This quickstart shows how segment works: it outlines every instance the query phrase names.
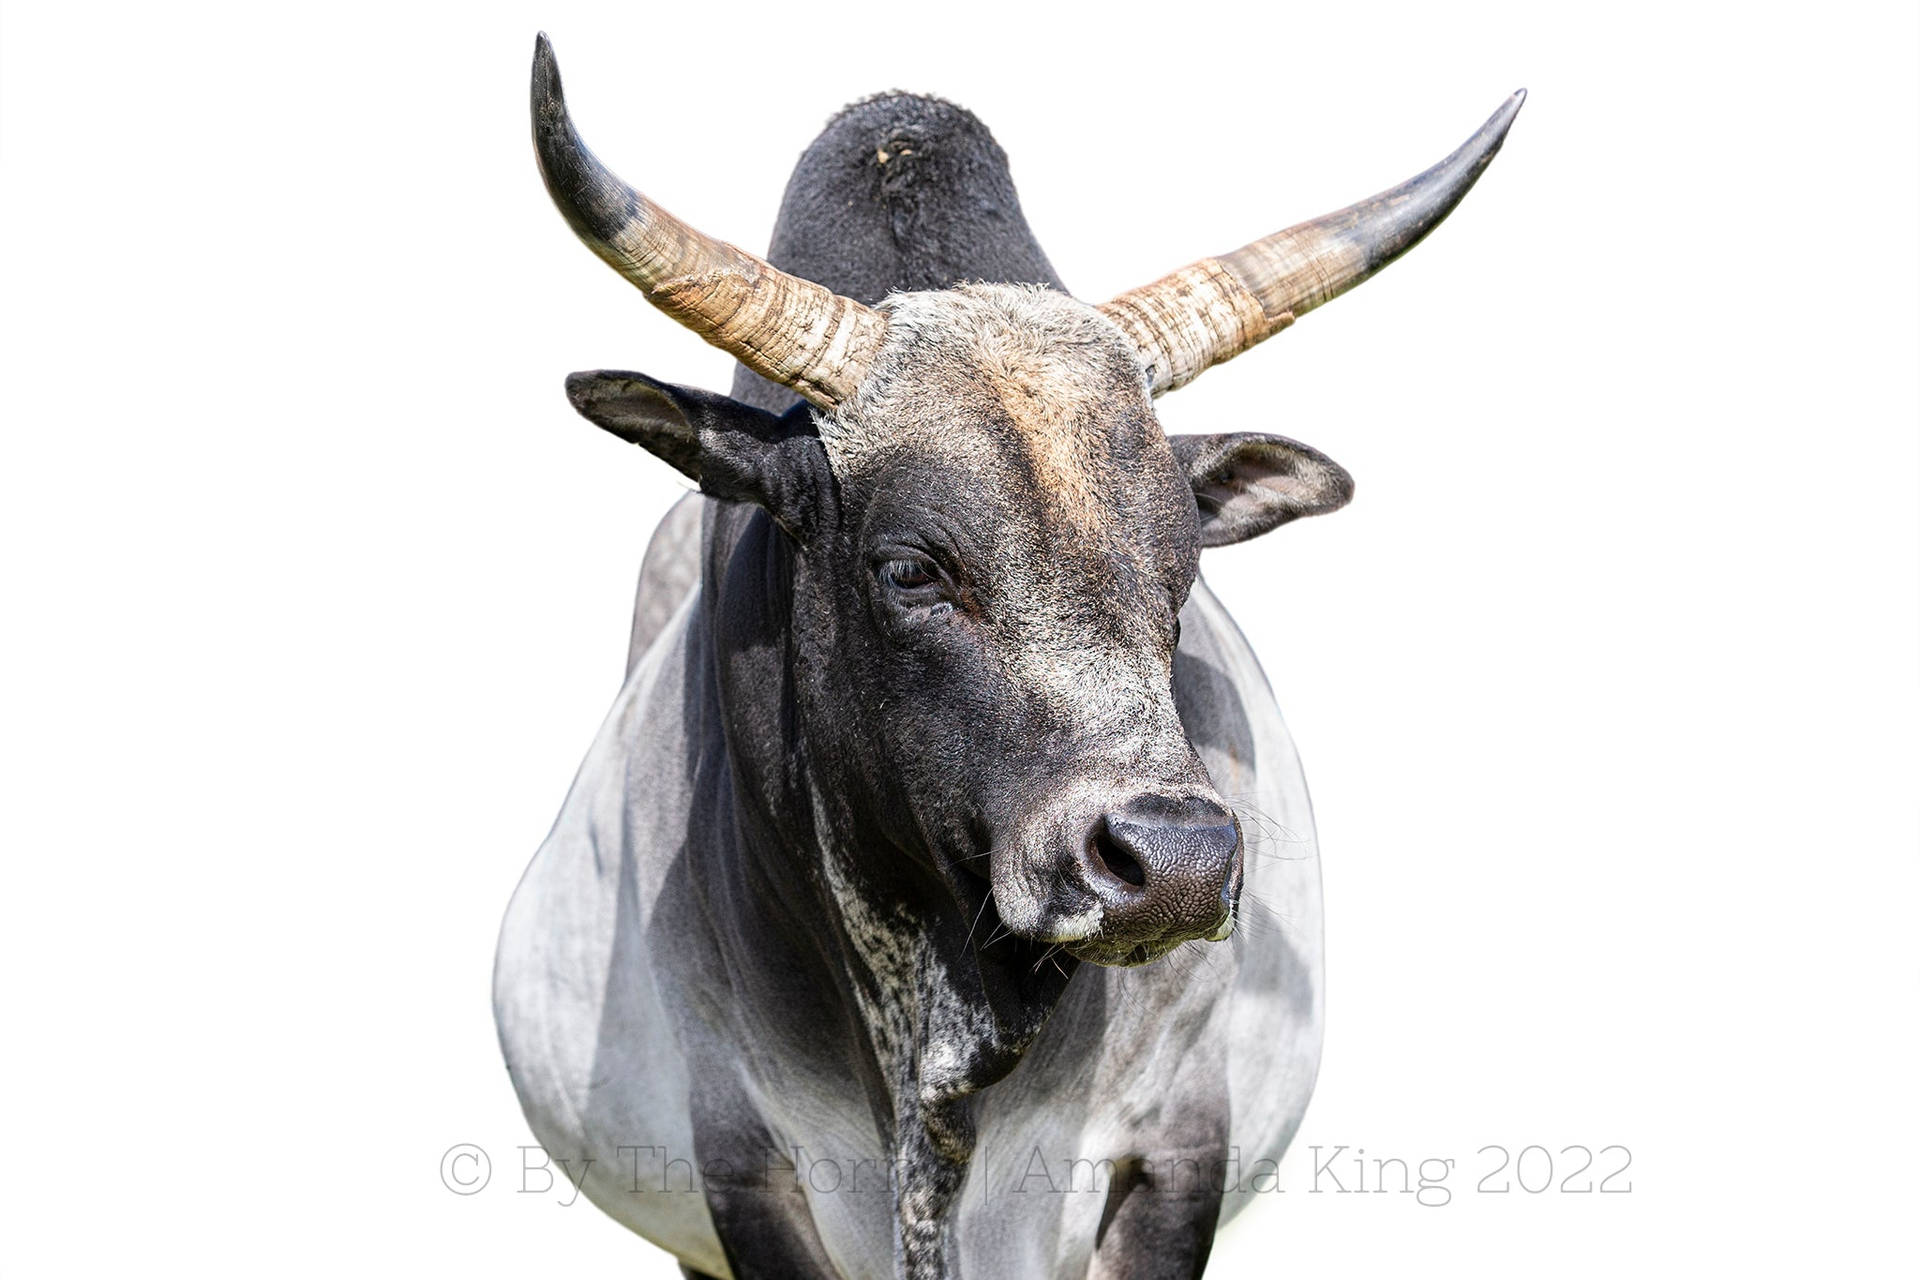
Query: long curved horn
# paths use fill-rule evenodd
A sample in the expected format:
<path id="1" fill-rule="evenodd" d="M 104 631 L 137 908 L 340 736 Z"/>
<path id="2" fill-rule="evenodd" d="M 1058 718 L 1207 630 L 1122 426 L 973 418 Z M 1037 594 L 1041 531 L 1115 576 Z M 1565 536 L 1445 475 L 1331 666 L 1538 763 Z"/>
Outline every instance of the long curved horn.
<path id="1" fill-rule="evenodd" d="M 881 343 L 886 319 L 873 309 L 812 282 L 782 272 L 730 244 L 705 236 L 660 208 L 605 168 L 582 142 L 567 113 L 557 64 L 545 34 L 536 40 L 531 83 L 532 133 L 540 167 L 551 197 L 574 231 L 594 252 L 644 292 L 650 302 L 763 377 L 793 389 L 817 406 L 830 409 L 853 394 Z"/>
<path id="2" fill-rule="evenodd" d="M 1298 225 L 1219 257 L 1201 260 L 1154 283 L 1116 297 L 1098 308 L 1132 338 L 1149 368 L 1154 395 L 1180 387 L 1211 366 L 1249 349 L 1311 310 L 1369 278 L 1422 239 L 1458 204 L 1494 157 L 1525 98 L 1525 89 L 1515 92 L 1472 137 L 1448 157 L 1411 180 L 1343 210 Z"/>

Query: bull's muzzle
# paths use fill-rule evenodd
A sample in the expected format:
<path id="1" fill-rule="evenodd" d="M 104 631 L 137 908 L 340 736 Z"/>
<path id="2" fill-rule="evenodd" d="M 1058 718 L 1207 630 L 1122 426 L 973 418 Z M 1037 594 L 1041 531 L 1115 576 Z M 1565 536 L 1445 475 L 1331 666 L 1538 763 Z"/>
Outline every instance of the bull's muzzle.
<path id="1" fill-rule="evenodd" d="M 1068 949 L 1083 958 L 1106 964 L 1138 964 L 1157 957 L 1180 943 L 1198 938 L 1221 940 L 1230 934 L 1243 875 L 1243 848 L 1240 827 L 1231 812 L 1209 797 L 1140 796 L 1097 817 L 1078 851 L 1073 871 L 1099 903 L 1099 922 L 1091 937 Z"/>

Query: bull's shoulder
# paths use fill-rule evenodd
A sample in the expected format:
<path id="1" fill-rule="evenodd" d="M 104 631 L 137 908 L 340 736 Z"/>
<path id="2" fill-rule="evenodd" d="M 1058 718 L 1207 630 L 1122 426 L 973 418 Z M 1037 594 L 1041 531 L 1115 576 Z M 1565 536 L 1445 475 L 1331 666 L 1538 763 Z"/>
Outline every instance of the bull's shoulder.
<path id="1" fill-rule="evenodd" d="M 678 500 L 657 525 L 643 556 L 636 593 L 626 670 L 629 677 L 699 580 L 702 512 L 707 500 L 697 493 L 689 493 Z"/>
<path id="2" fill-rule="evenodd" d="M 1239 921 L 1231 941 L 1236 988 L 1227 1059 L 1233 1106 L 1233 1143 L 1247 1161 L 1280 1159 L 1299 1123 L 1316 1076 L 1321 1039 L 1322 939 L 1319 849 L 1311 804 L 1298 754 L 1260 662 L 1221 603 L 1203 582 L 1196 584 L 1182 617 L 1182 640 L 1175 668 L 1175 699 L 1196 749 L 1242 825 L 1247 865 Z M 1229 1195 L 1221 1213 L 1223 1222 L 1247 1203 L 1249 1194 Z"/>
<path id="3" fill-rule="evenodd" d="M 1236 624 L 1204 581 L 1197 581 L 1181 615 L 1182 637 L 1174 662 L 1174 689 L 1176 705 L 1189 736 L 1220 787 L 1230 793 L 1250 791 L 1259 768 L 1259 729 L 1263 720 L 1277 720 L 1279 715 L 1262 669 Z"/>
<path id="4" fill-rule="evenodd" d="M 527 1120 L 542 1146 L 588 1198 L 617 1220 L 705 1273 L 724 1276 L 726 1264 L 703 1197 L 695 1195 L 639 1195 L 637 1190 L 670 1184 L 666 1161 L 694 1153 L 694 1125 L 688 1102 L 694 1077 L 678 1032 L 680 1006 L 666 985 L 659 958 L 685 935 L 674 882 L 696 801 L 690 762 L 712 730 L 700 689 L 703 620 L 697 590 L 686 593 L 628 677 L 578 773 L 557 820 L 519 882 L 503 922 L 495 960 L 493 1001 L 501 1048 Z"/>

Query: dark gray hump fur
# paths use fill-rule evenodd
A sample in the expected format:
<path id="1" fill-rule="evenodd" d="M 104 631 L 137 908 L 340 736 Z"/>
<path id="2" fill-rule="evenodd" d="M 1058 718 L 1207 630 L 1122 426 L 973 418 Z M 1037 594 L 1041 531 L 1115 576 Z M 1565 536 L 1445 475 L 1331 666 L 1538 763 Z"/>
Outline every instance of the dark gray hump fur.
<path id="1" fill-rule="evenodd" d="M 1005 154 L 975 115 L 941 99 L 892 91 L 852 104 L 836 115 L 800 159 L 786 189 L 767 257 L 774 266 L 871 305 L 894 290 L 934 290 L 965 281 L 1045 284 L 1065 290 L 1024 219 Z M 739 367 L 734 380 L 733 397 L 778 413 L 794 404 L 796 395 Z"/>

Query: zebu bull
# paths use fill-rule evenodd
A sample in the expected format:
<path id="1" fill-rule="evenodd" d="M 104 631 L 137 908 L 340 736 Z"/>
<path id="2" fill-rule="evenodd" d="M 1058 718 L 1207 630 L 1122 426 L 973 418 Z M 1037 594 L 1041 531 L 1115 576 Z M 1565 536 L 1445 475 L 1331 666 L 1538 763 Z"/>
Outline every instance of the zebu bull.
<path id="1" fill-rule="evenodd" d="M 528 1120 L 560 1171 L 608 1214 L 677 1256 L 690 1275 L 750 1277 L 1164 1277 L 1200 1274 L 1217 1225 L 1272 1180 L 1313 1086 L 1322 1034 L 1318 850 L 1298 760 L 1254 655 L 1197 574 L 1200 553 L 1345 504 L 1352 482 L 1324 454 L 1273 434 L 1164 436 L 1151 402 L 1368 277 L 1425 235 L 1463 197 L 1498 149 L 1523 96 L 1516 94 L 1456 153 L 1403 186 L 1093 307 L 1069 296 L 1026 227 L 1001 151 L 972 115 L 935 99 L 889 94 L 848 107 L 800 160 L 765 262 L 683 225 L 604 169 L 574 133 L 545 38 L 536 47 L 532 95 L 535 147 L 551 195 L 576 232 L 656 305 L 741 361 L 731 398 L 607 371 L 571 376 L 567 393 L 588 419 L 661 457 L 700 485 L 661 525 L 644 559 L 626 683 L 505 917 L 494 987 L 501 1042 Z"/>

